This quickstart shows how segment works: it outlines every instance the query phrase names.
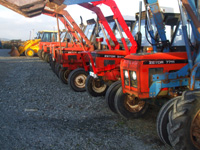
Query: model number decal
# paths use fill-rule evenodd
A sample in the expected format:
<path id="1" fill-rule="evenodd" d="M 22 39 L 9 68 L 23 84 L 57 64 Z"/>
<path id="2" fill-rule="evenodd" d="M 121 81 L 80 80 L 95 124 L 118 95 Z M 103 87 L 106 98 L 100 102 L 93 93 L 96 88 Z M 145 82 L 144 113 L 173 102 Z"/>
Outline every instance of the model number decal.
<path id="1" fill-rule="evenodd" d="M 126 56 L 122 55 L 108 55 L 100 54 L 96 54 L 98 55 L 93 55 L 93 57 L 99 57 L 112 58 L 124 58 Z"/>
<path id="2" fill-rule="evenodd" d="M 104 55 L 104 57 L 109 58 L 115 58 L 117 56 L 113 55 Z"/>
<path id="3" fill-rule="evenodd" d="M 153 61 L 155 60 L 150 60 L 148 61 L 144 61 L 143 64 L 150 65 L 164 64 L 169 64 L 182 63 L 188 63 L 188 61 L 186 60 L 159 60 Z"/>

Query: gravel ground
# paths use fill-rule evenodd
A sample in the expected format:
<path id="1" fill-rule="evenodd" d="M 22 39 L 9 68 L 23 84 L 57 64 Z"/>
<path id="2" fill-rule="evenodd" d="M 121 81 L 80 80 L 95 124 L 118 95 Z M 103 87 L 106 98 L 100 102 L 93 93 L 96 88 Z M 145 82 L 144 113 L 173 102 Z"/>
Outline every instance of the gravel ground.
<path id="1" fill-rule="evenodd" d="M 11 50 L 0 50 L 0 150 L 18 150 L 41 149 L 56 150 L 60 149 L 71 150 L 87 149 L 98 150 L 108 150 L 112 149 L 119 150 L 170 150 L 171 148 L 161 143 L 156 132 L 156 118 L 158 111 L 158 107 L 151 107 L 148 112 L 143 118 L 134 120 L 126 120 L 113 113 L 109 110 L 103 97 L 95 98 L 88 96 L 87 92 L 81 93 L 76 93 L 70 90 L 70 89 L 67 85 L 63 84 L 51 70 L 49 64 L 42 61 L 37 57 L 31 58 L 23 57 L 10 57 L 7 53 Z"/>

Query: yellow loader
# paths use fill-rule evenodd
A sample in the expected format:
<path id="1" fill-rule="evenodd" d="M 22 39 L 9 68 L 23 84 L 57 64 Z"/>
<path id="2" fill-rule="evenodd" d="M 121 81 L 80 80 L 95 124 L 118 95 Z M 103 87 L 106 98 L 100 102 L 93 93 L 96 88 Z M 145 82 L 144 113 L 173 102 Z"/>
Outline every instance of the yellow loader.
<path id="1" fill-rule="evenodd" d="M 39 31 L 36 38 L 32 40 L 25 41 L 22 45 L 18 47 L 18 50 L 20 55 L 25 54 L 25 56 L 32 57 L 37 53 L 38 53 L 39 47 L 39 43 L 40 41 L 51 42 L 46 40 L 47 38 L 50 34 L 51 33 L 53 32 L 54 34 L 54 32 L 57 33 L 57 31 L 52 31 L 42 30 L 44 31 Z"/>

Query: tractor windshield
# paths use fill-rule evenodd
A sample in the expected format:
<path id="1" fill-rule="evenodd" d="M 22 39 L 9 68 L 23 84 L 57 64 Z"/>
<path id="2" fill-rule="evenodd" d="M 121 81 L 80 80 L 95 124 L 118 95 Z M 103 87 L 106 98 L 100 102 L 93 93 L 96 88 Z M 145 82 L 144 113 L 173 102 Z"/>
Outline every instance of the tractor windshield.
<path id="1" fill-rule="evenodd" d="M 116 27 L 115 34 L 115 35 L 119 43 L 122 44 L 121 38 L 120 35 L 119 31 Z M 122 34 L 125 39 L 127 43 L 129 40 L 127 36 L 123 30 L 121 26 L 120 26 L 122 33 Z M 131 32 L 132 29 L 132 22 L 129 22 L 125 20 L 128 27 Z"/>
<path id="2" fill-rule="evenodd" d="M 44 32 L 42 38 L 43 43 L 44 42 L 48 42 L 57 41 L 57 33 L 55 32 Z"/>
<path id="3" fill-rule="evenodd" d="M 34 39 L 41 39 L 43 33 L 42 32 L 38 32 L 36 38 Z"/>
<path id="4" fill-rule="evenodd" d="M 152 41 L 151 40 L 151 38 L 149 34 L 147 33 L 145 32 L 147 32 L 145 26 L 146 28 L 145 24 L 145 20 L 141 20 L 141 30 L 140 31 L 142 35 L 142 41 L 141 45 L 144 46 L 151 46 L 151 45 L 148 40 Z M 132 34 L 135 38 L 136 33 L 137 35 L 138 30 L 138 26 L 139 22 L 137 21 L 133 29 Z M 155 24 L 153 20 L 154 19 L 150 19 L 152 20 L 152 25 L 154 32 L 155 34 L 157 30 L 156 29 Z M 131 46 L 131 44 L 130 42 L 128 46 Z"/>
<path id="5" fill-rule="evenodd" d="M 173 47 L 184 46 L 185 44 L 183 34 L 182 27 L 182 23 L 180 22 L 178 27 L 176 31 L 173 39 L 172 44 Z M 187 27 L 188 33 L 188 37 L 193 45 L 195 45 L 195 41 L 194 36 L 192 32 L 191 26 L 188 22 Z"/>
<path id="6" fill-rule="evenodd" d="M 103 45 L 107 45 L 106 40 L 105 42 L 106 39 L 105 38 L 102 30 L 100 30 L 99 35 L 99 37 L 103 37 L 103 42 L 102 43 Z M 111 30 L 114 30 L 115 22 L 113 21 L 114 22 L 109 22 L 109 23 Z M 109 40 L 110 38 L 110 37 L 105 29 L 103 30 L 105 31 L 107 37 L 108 37 Z"/>
<path id="7" fill-rule="evenodd" d="M 146 24 L 146 20 L 144 19 L 142 20 L 141 21 L 141 29 L 140 31 L 142 35 L 141 44 L 142 47 L 151 47 L 152 45 L 151 37 L 149 33 L 149 28 Z M 169 24 L 166 23 L 165 26 L 165 32 L 167 40 L 170 42 L 172 41 L 172 35 L 174 31 L 173 27 L 174 28 L 177 26 Z M 154 34 L 155 35 L 154 38 L 157 42 L 161 42 L 161 41 L 157 32 L 157 29 L 155 24 L 153 18 L 151 18 L 151 21 Z M 138 23 L 139 25 L 138 21 L 137 21 L 133 29 L 132 34 L 135 37 L 138 31 Z M 128 46 L 131 46 L 131 43 L 129 43 Z"/>
<path id="8" fill-rule="evenodd" d="M 94 31 L 95 25 L 96 24 L 88 24 L 85 30 L 85 32 L 84 32 L 88 39 L 91 40 L 92 35 Z"/>
<path id="9" fill-rule="evenodd" d="M 62 32 L 60 36 L 61 42 L 64 42 L 65 40 L 65 39 L 67 32 Z"/>

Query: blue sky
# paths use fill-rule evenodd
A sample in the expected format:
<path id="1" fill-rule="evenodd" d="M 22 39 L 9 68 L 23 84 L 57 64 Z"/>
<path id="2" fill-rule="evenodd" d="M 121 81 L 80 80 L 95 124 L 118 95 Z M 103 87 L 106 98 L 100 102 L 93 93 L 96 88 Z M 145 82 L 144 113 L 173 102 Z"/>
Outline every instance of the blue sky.
<path id="1" fill-rule="evenodd" d="M 18 14 L 13 11 L 2 6 L 0 6 L 0 38 L 17 39 L 27 40 L 30 36 L 30 32 L 32 33 L 36 33 L 37 31 L 44 30 L 57 30 L 56 21 L 56 19 L 48 16 L 42 15 L 32 18 L 27 18 Z M 139 11 L 138 7 L 139 5 L 139 1 L 141 0 L 115 0 L 120 10 L 123 15 L 135 16 L 135 13 Z M 75 20 L 78 23 L 80 23 L 80 15 L 82 16 L 84 20 L 95 18 L 96 15 L 90 11 L 76 5 L 71 5 L 66 8 L 71 15 Z M 160 4 L 160 6 L 169 7 L 173 7 L 177 9 L 177 1 L 175 0 L 159 0 Z M 103 5 L 100 5 L 105 16 L 112 15 L 112 13 L 108 7 Z M 59 26 L 63 29 L 64 28 L 61 22 Z"/>

